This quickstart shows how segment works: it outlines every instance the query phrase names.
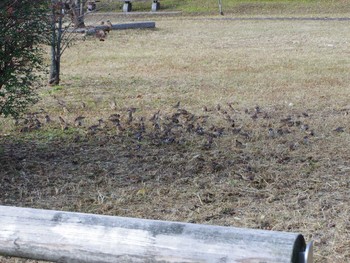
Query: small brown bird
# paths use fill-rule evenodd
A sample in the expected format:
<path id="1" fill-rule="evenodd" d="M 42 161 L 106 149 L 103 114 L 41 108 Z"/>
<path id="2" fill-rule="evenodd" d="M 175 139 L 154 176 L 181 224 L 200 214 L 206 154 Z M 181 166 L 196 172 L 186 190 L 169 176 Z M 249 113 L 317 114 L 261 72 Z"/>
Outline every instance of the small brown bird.
<path id="1" fill-rule="evenodd" d="M 152 122 L 154 121 L 157 121 L 159 118 L 159 114 L 160 110 L 157 111 L 157 112 L 153 114 L 153 116 L 148 120 Z"/>
<path id="2" fill-rule="evenodd" d="M 131 123 L 133 120 L 133 111 L 129 110 L 128 111 L 128 119 L 126 121 L 127 124 L 131 124 Z"/>
<path id="3" fill-rule="evenodd" d="M 60 116 L 59 115 L 59 120 L 61 124 L 66 124 L 65 120 Z"/>
<path id="4" fill-rule="evenodd" d="M 140 121 L 140 125 L 139 128 L 140 126 L 140 131 L 143 132 L 147 131 L 146 130 L 145 123 L 144 124 L 144 119 L 145 118 L 141 117 Z"/>
<path id="5" fill-rule="evenodd" d="M 83 120 L 86 118 L 83 116 L 78 116 L 74 121 L 75 126 L 78 127 L 82 126 L 83 122 Z"/>
<path id="6" fill-rule="evenodd" d="M 51 119 L 49 115 L 46 115 L 45 117 L 45 121 L 46 123 L 50 123 L 51 121 Z"/>
<path id="7" fill-rule="evenodd" d="M 252 116 L 251 114 L 251 118 L 254 120 L 256 120 L 258 118 L 258 114 L 256 111 Z"/>
<path id="8" fill-rule="evenodd" d="M 309 129 L 309 125 L 307 124 L 301 124 L 300 129 L 304 131 L 310 130 Z"/>
<path id="9" fill-rule="evenodd" d="M 89 134 L 93 134 L 97 132 L 96 131 L 99 129 L 99 125 L 93 125 L 89 127 L 88 128 Z"/>
<path id="10" fill-rule="evenodd" d="M 33 123 L 36 128 L 40 128 L 42 124 L 41 123 L 36 117 L 33 121 L 35 123 Z"/>
<path id="11" fill-rule="evenodd" d="M 60 116 L 59 115 L 59 119 L 62 131 L 63 130 L 67 130 L 68 129 L 68 125 L 64 119 Z"/>
<path id="12" fill-rule="evenodd" d="M 207 140 L 207 142 L 203 145 L 203 149 L 208 150 L 212 148 L 213 141 L 213 137 L 210 135 L 208 135 Z"/>
<path id="13" fill-rule="evenodd" d="M 292 151 L 296 150 L 299 146 L 299 143 L 297 142 L 292 142 L 291 144 L 290 142 L 289 149 Z"/>
<path id="14" fill-rule="evenodd" d="M 340 132 L 344 132 L 345 130 L 345 128 L 343 127 L 336 127 L 338 128 L 334 129 L 334 131 L 340 133 Z"/>
<path id="15" fill-rule="evenodd" d="M 116 126 L 119 132 L 121 132 L 125 131 L 125 128 L 122 127 L 119 122 L 116 124 Z"/>
<path id="16" fill-rule="evenodd" d="M 120 120 L 120 114 L 111 114 L 108 119 L 110 121 L 115 122 L 119 122 Z"/>
<path id="17" fill-rule="evenodd" d="M 232 131 L 232 133 L 236 135 L 240 133 L 242 129 L 241 127 L 237 128 L 234 128 L 230 131 Z"/>
<path id="18" fill-rule="evenodd" d="M 256 105 L 255 110 L 257 114 L 261 113 L 261 110 L 259 106 L 257 106 Z"/>
<path id="19" fill-rule="evenodd" d="M 99 118 L 98 123 L 99 124 L 93 125 L 88 128 L 89 134 L 95 134 L 100 128 L 104 121 L 102 120 L 104 119 L 100 119 Z"/>
<path id="20" fill-rule="evenodd" d="M 111 24 L 110 20 L 107 20 L 106 24 L 107 26 L 108 27 L 104 30 L 109 33 L 112 29 L 113 27 L 112 22 Z"/>
<path id="21" fill-rule="evenodd" d="M 96 37 L 101 41 L 105 41 L 105 40 L 107 36 L 107 34 L 104 30 L 100 29 L 102 30 L 97 30 L 95 34 Z"/>
<path id="22" fill-rule="evenodd" d="M 237 148 L 242 149 L 246 148 L 246 146 L 241 142 L 237 140 L 235 140 L 235 144 Z"/>

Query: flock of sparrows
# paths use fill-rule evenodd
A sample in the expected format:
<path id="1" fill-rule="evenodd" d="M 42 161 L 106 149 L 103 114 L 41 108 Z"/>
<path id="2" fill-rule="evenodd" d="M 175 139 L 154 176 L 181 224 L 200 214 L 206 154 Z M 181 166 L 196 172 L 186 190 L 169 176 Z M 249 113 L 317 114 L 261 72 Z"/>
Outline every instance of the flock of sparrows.
<path id="1" fill-rule="evenodd" d="M 113 113 L 106 119 L 98 119 L 96 123 L 92 125 L 87 125 L 86 117 L 82 116 L 78 116 L 68 121 L 67 117 L 59 116 L 55 119 L 51 117 L 43 110 L 33 113 L 29 113 L 23 118 L 15 122 L 21 126 L 20 131 L 25 132 L 39 129 L 45 125 L 49 124 L 53 126 L 58 123 L 63 131 L 71 128 L 85 130 L 88 136 L 97 136 L 106 131 L 111 132 L 115 131 L 119 135 L 126 134 L 139 142 L 146 138 L 151 141 L 158 144 L 163 143 L 167 144 L 174 143 L 180 143 L 193 139 L 193 135 L 203 137 L 203 142 L 202 148 L 207 150 L 212 148 L 216 139 L 225 136 L 232 136 L 236 149 L 242 149 L 246 148 L 248 142 L 255 141 L 258 133 L 260 138 L 262 133 L 266 132 L 265 139 L 273 139 L 283 138 L 288 134 L 292 134 L 301 139 L 290 141 L 288 146 L 290 150 L 295 150 L 301 143 L 306 145 L 310 143 L 311 137 L 315 136 L 315 131 L 304 121 L 310 116 L 306 113 L 302 113 L 299 118 L 290 116 L 277 120 L 271 120 L 270 112 L 261 110 L 258 106 L 253 109 L 247 110 L 243 112 L 236 109 L 230 104 L 225 107 L 218 105 L 210 109 L 203 107 L 204 115 L 196 115 L 185 109 L 180 106 L 180 101 L 174 105 L 172 109 L 166 113 L 158 110 L 149 117 L 140 116 L 136 116 L 137 109 L 132 107 Z M 260 123 L 259 118 L 275 125 L 266 126 Z M 333 132 L 345 132 L 345 127 L 337 127 Z M 63 101 L 58 100 L 61 107 L 67 107 Z M 250 120 L 251 124 L 247 125 Z"/>

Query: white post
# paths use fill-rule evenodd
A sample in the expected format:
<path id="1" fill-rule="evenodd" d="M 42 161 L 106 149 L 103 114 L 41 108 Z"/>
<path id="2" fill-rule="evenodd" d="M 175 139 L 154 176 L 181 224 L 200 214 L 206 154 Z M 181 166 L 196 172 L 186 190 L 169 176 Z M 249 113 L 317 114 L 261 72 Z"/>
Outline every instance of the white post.
<path id="1" fill-rule="evenodd" d="M 277 263 L 304 262 L 306 245 L 302 235 L 295 233 L 268 231 L 206 225 L 118 217 L 37 209 L 0 206 L 0 254 L 4 255 L 59 262 L 119 263 L 128 262 L 188 262 L 206 262 L 210 263 L 219 262 L 231 263 L 236 262 L 273 262 Z"/>

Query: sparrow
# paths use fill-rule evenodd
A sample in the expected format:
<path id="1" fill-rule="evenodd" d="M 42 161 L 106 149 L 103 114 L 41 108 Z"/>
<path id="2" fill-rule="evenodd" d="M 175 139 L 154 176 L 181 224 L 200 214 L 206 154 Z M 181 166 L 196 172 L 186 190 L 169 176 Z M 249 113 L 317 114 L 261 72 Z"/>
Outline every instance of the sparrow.
<path id="1" fill-rule="evenodd" d="M 343 127 L 337 127 L 337 128 L 333 130 L 336 132 L 340 132 L 338 133 L 343 132 L 345 131 L 345 128 Z"/>
<path id="2" fill-rule="evenodd" d="M 258 116 L 256 111 L 252 116 L 251 114 L 251 118 L 254 120 L 255 120 L 259 117 Z"/>
<path id="3" fill-rule="evenodd" d="M 256 105 L 255 110 L 257 114 L 261 113 L 260 107 L 258 105 L 257 107 Z"/>
<path id="4" fill-rule="evenodd" d="M 159 116 L 159 114 L 160 110 L 157 111 L 157 112 L 153 114 L 153 116 L 148 120 L 150 121 L 154 121 L 158 120 Z"/>
<path id="5" fill-rule="evenodd" d="M 51 121 L 51 119 L 49 115 L 46 115 L 45 117 L 45 121 L 46 123 L 50 123 Z"/>
<path id="6" fill-rule="evenodd" d="M 236 147 L 242 149 L 246 147 L 243 143 L 238 140 L 235 140 L 235 143 Z"/>
<path id="7" fill-rule="evenodd" d="M 305 131 L 309 129 L 309 125 L 307 124 L 302 124 L 300 127 L 301 130 Z"/>
<path id="8" fill-rule="evenodd" d="M 293 142 L 289 145 L 289 149 L 292 151 L 296 150 L 299 146 L 298 142 Z"/>
<path id="9" fill-rule="evenodd" d="M 133 120 L 133 111 L 129 110 L 128 111 L 128 118 L 126 122 L 128 124 L 130 124 Z"/>
<path id="10" fill-rule="evenodd" d="M 68 128 L 68 126 L 65 120 L 60 116 L 59 115 L 59 119 L 62 131 L 63 130 L 67 130 Z"/>
<path id="11" fill-rule="evenodd" d="M 108 120 L 113 122 L 114 121 L 119 121 L 120 119 L 120 114 L 111 114 L 108 119 Z"/>
<path id="12" fill-rule="evenodd" d="M 83 116 L 78 116 L 74 121 L 76 127 L 82 126 L 83 120 L 86 118 Z"/>
<path id="13" fill-rule="evenodd" d="M 60 116 L 59 115 L 59 120 L 61 124 L 66 124 L 66 121 Z"/>

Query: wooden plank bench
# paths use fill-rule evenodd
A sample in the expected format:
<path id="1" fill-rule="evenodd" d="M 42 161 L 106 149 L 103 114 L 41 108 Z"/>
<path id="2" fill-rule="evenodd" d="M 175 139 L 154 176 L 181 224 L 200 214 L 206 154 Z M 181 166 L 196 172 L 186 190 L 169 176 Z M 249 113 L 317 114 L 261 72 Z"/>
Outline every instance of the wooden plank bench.
<path id="1" fill-rule="evenodd" d="M 135 2 L 146 2 L 149 0 L 118 0 L 124 2 L 122 10 L 124 11 L 122 12 L 131 12 L 132 10 L 132 3 Z M 159 10 L 160 8 L 160 4 L 159 0 L 152 0 L 151 11 L 154 12 Z"/>
<path id="2" fill-rule="evenodd" d="M 302 234 L 294 233 L 194 224 L 176 222 L 120 217 L 37 209 L 0 206 L 0 255 L 20 257 L 59 262 L 112 263 L 119 262 L 140 263 L 138 262 L 191 263 L 200 262 L 204 263 L 223 262 L 228 263 L 249 262 L 312 263 L 312 241 L 307 246 Z"/>

